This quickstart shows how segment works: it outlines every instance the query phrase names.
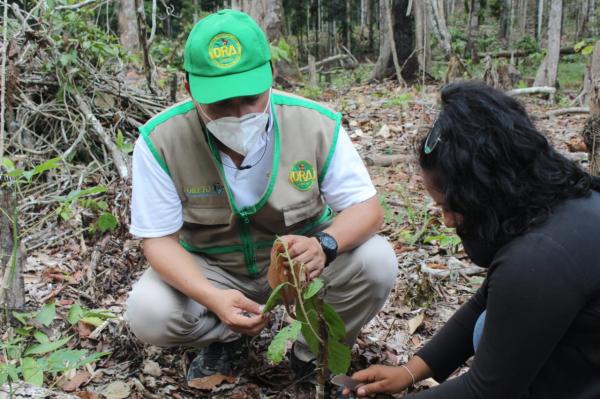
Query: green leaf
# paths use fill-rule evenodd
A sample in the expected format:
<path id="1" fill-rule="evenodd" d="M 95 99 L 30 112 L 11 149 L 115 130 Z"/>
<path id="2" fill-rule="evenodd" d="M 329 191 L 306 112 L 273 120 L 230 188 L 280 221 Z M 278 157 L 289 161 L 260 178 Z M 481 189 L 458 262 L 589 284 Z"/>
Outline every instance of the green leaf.
<path id="1" fill-rule="evenodd" d="M 346 333 L 345 329 L 345 325 L 343 321 L 339 315 L 331 305 L 324 303 L 323 308 L 324 318 L 328 328 L 328 335 L 336 340 L 341 340 L 345 338 Z"/>
<path id="2" fill-rule="evenodd" d="M 101 233 L 114 230 L 118 225 L 118 222 L 116 218 L 112 213 L 108 212 L 103 212 L 100 216 L 98 220 L 98 226 Z"/>
<path id="3" fill-rule="evenodd" d="M 18 371 L 19 371 L 15 365 L 11 363 L 0 363 L 0 386 L 2 385 L 10 378 L 11 382 L 16 382 L 19 380 Z"/>
<path id="4" fill-rule="evenodd" d="M 302 328 L 301 330 L 304 337 L 311 352 L 317 356 L 319 352 L 319 341 L 317 337 L 314 332 L 319 332 L 319 321 L 317 312 L 311 300 L 309 300 L 304 303 L 308 316 L 308 320 L 307 321 L 302 312 L 298 306 L 296 313 L 297 319 L 302 322 Z M 309 326 L 309 322 L 312 327 L 312 330 Z"/>
<path id="5" fill-rule="evenodd" d="M 50 342 L 42 344 L 35 345 L 27 349 L 24 355 L 39 354 L 44 354 L 55 350 L 65 345 L 71 338 L 71 336 L 69 336 L 54 342 Z"/>
<path id="6" fill-rule="evenodd" d="M 15 332 L 22 336 L 27 337 L 29 337 L 31 334 L 32 329 L 33 331 L 33 327 L 31 326 L 29 327 L 23 327 L 15 328 Z"/>
<path id="7" fill-rule="evenodd" d="M 21 360 L 21 370 L 24 380 L 29 383 L 39 386 L 43 386 L 44 376 L 44 370 L 41 366 L 35 359 L 30 357 L 26 357 Z"/>
<path id="8" fill-rule="evenodd" d="M 29 170 L 31 171 L 24 171 L 22 174 L 26 179 L 30 183 L 34 175 L 35 174 L 33 170 Z"/>
<path id="9" fill-rule="evenodd" d="M 328 353 L 327 355 L 328 357 L 327 365 L 329 370 L 334 374 L 346 374 L 346 373 L 350 366 L 351 358 L 351 351 L 349 347 L 341 343 L 334 340 L 329 340 L 327 349 Z"/>
<path id="10" fill-rule="evenodd" d="M 104 320 L 98 317 L 84 317 L 80 320 L 85 323 L 92 325 L 96 327 L 100 326 L 103 322 Z"/>
<path id="11" fill-rule="evenodd" d="M 62 349 L 58 350 L 47 357 L 48 368 L 53 372 L 58 372 L 78 367 L 82 358 L 88 353 L 84 350 L 76 350 Z"/>
<path id="12" fill-rule="evenodd" d="M 594 46 L 592 45 L 588 45 L 582 49 L 581 54 L 586 55 L 590 55 L 592 54 L 594 50 Z"/>
<path id="13" fill-rule="evenodd" d="M 275 307 L 281 296 L 281 290 L 282 290 L 284 286 L 289 285 L 287 284 L 289 283 L 285 282 L 279 285 L 273 290 L 266 303 L 262 311 L 262 314 L 265 314 L 269 312 Z"/>
<path id="14" fill-rule="evenodd" d="M 33 171 L 35 175 L 40 174 L 48 170 L 58 168 L 60 163 L 61 159 L 60 157 L 57 157 L 50 159 L 41 164 L 34 167 Z"/>
<path id="15" fill-rule="evenodd" d="M 32 313 L 25 313 L 13 312 L 13 315 L 18 321 L 24 325 L 28 325 L 29 324 L 29 320 L 32 316 Z"/>
<path id="16" fill-rule="evenodd" d="M 581 49 L 585 47 L 587 43 L 587 41 L 586 40 L 582 40 L 574 45 L 574 51 L 577 52 L 581 51 Z"/>
<path id="17" fill-rule="evenodd" d="M 303 324 L 299 320 L 294 320 L 292 323 L 278 332 L 269 345 L 267 355 L 268 359 L 276 363 L 282 362 L 287 346 L 287 342 L 296 340 Z"/>
<path id="18" fill-rule="evenodd" d="M 309 299 L 315 295 L 323 288 L 324 284 L 323 280 L 319 278 L 315 278 L 310 284 L 306 290 L 303 295 L 304 299 Z"/>
<path id="19" fill-rule="evenodd" d="M 77 324 L 80 319 L 84 316 L 84 312 L 80 305 L 77 302 L 70 307 L 68 315 L 67 320 L 71 325 Z"/>
<path id="20" fill-rule="evenodd" d="M 13 162 L 9 158 L 5 157 L 3 157 L 2 160 L 2 165 L 6 170 L 8 172 L 14 171 L 15 170 L 15 166 Z"/>
<path id="21" fill-rule="evenodd" d="M 35 331 L 33 335 L 34 335 L 34 337 L 38 342 L 42 344 L 50 342 L 50 341 L 47 335 L 40 331 Z"/>
<path id="22" fill-rule="evenodd" d="M 47 327 L 50 325 L 56 316 L 56 311 L 55 304 L 56 303 L 52 302 L 45 305 L 37 314 L 35 318 L 38 322 Z"/>

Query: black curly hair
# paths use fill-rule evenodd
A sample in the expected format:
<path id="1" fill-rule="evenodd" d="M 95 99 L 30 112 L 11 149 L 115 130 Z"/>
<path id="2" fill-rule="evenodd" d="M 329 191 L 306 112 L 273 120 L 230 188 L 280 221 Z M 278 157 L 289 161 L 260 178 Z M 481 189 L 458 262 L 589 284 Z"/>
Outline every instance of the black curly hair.
<path id="1" fill-rule="evenodd" d="M 600 183 L 575 163 L 557 152 L 534 126 L 522 105 L 511 97 L 480 82 L 461 82 L 446 85 L 441 92 L 442 109 L 429 134 L 428 148 L 424 137 L 419 149 L 419 160 L 421 168 L 432 176 L 434 184 L 443 193 L 447 209 L 462 214 L 464 220 L 457 230 L 461 235 L 491 242 L 504 241 L 521 234 L 546 220 L 554 207 L 566 199 L 588 196 L 592 190 L 600 190 Z M 439 135 L 439 140 L 431 140 Z"/>

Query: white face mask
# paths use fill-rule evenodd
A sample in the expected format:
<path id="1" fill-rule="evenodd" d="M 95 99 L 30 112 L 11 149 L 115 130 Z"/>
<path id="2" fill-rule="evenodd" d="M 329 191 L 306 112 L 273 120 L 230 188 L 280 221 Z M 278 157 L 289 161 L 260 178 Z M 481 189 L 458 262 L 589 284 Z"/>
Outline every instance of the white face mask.
<path id="1" fill-rule="evenodd" d="M 250 151 L 259 137 L 266 129 L 269 118 L 268 110 L 270 105 L 270 92 L 269 94 L 269 100 L 263 112 L 246 114 L 238 118 L 232 116 L 211 120 L 202 109 L 202 107 L 199 107 L 203 115 L 209 120 L 205 125 L 215 137 L 227 147 L 244 156 Z"/>

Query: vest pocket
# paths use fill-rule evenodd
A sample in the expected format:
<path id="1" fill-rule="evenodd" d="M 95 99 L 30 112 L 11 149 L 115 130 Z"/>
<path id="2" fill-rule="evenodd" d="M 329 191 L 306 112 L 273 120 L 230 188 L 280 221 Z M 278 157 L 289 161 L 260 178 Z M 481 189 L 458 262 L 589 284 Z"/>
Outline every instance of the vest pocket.
<path id="1" fill-rule="evenodd" d="M 289 227 L 315 216 L 323 209 L 323 204 L 319 196 L 317 196 L 305 201 L 283 208 L 284 222 L 286 227 Z"/>
<path id="2" fill-rule="evenodd" d="M 220 207 L 183 207 L 183 218 L 184 222 L 193 224 L 204 225 L 226 225 L 230 224 L 233 216 L 233 214 L 230 208 Z"/>

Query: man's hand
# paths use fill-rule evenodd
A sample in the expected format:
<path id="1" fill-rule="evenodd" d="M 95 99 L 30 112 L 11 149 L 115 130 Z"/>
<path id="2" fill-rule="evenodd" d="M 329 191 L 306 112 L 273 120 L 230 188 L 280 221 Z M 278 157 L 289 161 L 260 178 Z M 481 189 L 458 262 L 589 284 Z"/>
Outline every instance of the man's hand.
<path id="1" fill-rule="evenodd" d="M 376 365 L 357 372 L 352 375 L 352 379 L 365 383 L 357 388 L 357 392 L 358 396 L 366 396 L 375 393 L 396 393 L 405 389 L 411 385 L 412 379 L 404 369 L 400 367 L 384 366 L 380 365 Z M 346 388 L 343 392 L 347 395 L 351 392 Z"/>
<path id="2" fill-rule="evenodd" d="M 239 291 L 232 289 L 218 291 L 218 297 L 213 301 L 213 305 L 210 308 L 219 318 L 224 324 L 234 331 L 247 335 L 254 336 L 258 334 L 265 326 L 267 319 L 261 313 L 259 304 L 247 298 Z"/>
<path id="3" fill-rule="evenodd" d="M 311 280 L 319 276 L 322 272 L 325 266 L 326 256 L 319 242 L 316 238 L 296 235 L 288 235 L 280 237 L 287 245 L 290 256 L 294 262 L 304 264 L 306 275 L 309 280 Z"/>

